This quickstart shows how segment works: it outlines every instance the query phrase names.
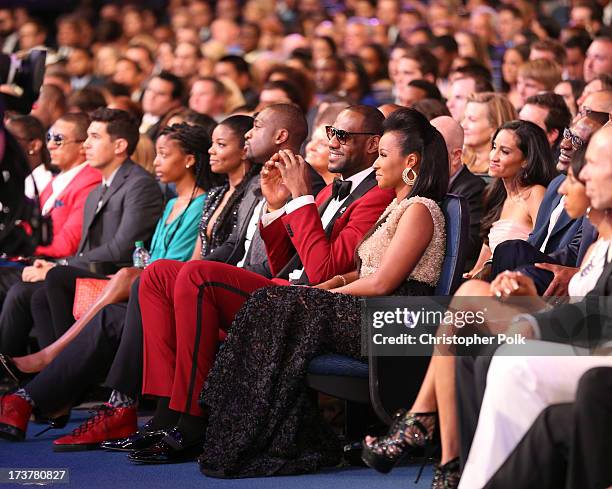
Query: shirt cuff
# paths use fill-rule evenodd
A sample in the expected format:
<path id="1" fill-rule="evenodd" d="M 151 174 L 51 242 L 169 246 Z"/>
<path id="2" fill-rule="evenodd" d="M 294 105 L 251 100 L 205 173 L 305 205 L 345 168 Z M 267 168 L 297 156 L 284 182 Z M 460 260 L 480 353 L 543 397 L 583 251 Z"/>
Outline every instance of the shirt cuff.
<path id="1" fill-rule="evenodd" d="M 285 206 L 277 210 L 269 212 L 262 214 L 261 218 L 261 222 L 264 228 L 265 227 L 266 227 L 279 218 L 283 215 L 285 214 Z M 265 203 L 267 209 L 267 202 L 266 204 Z"/>
<path id="2" fill-rule="evenodd" d="M 541 329 L 536 318 L 529 314 L 519 314 L 513 318 L 512 323 L 527 322 L 531 327 L 534 333 L 534 339 L 539 340 L 542 336 Z"/>
<path id="3" fill-rule="evenodd" d="M 314 204 L 315 202 L 314 196 L 310 195 L 304 195 L 292 200 L 285 205 L 285 210 L 287 214 L 289 214 L 299 209 L 300 208 L 310 204 Z"/>

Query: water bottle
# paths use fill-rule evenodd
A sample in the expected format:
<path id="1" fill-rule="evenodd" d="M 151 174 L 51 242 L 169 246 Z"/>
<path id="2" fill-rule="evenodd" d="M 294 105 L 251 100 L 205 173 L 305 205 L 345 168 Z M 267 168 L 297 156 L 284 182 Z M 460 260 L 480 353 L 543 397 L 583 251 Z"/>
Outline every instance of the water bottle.
<path id="1" fill-rule="evenodd" d="M 135 244 L 135 249 L 133 253 L 133 266 L 137 268 L 144 269 L 147 267 L 150 262 L 150 254 L 144 246 L 144 241 L 137 241 Z"/>

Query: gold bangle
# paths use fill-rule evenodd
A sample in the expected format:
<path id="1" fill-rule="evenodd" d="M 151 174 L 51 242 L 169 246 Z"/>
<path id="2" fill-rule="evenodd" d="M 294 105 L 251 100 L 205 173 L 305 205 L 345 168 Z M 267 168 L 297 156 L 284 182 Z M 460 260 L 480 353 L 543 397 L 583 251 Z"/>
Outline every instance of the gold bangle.
<path id="1" fill-rule="evenodd" d="M 333 278 L 340 278 L 342 282 L 342 286 L 346 286 L 347 284 L 347 282 L 344 276 L 342 275 L 337 275 Z"/>

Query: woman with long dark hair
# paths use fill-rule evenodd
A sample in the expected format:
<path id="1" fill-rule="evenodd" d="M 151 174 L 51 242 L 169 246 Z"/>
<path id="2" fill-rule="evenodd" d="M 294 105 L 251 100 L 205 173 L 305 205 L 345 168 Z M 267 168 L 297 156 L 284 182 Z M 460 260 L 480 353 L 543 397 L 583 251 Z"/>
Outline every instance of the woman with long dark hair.
<path id="1" fill-rule="evenodd" d="M 490 153 L 489 175 L 495 178 L 487 188 L 484 195 L 484 211 L 482 220 L 481 231 L 484 241 L 478 260 L 472 269 L 465 277 L 472 278 L 483 270 L 487 261 L 491 258 L 497 244 L 510 239 L 527 239 L 532 230 L 536 220 L 538 210 L 547 186 L 556 175 L 552 153 L 543 130 L 531 122 L 523 121 L 512 121 L 504 124 L 496 130 L 493 136 L 493 148 Z"/>
<path id="2" fill-rule="evenodd" d="M 309 472 L 338 463 L 341 457 L 340 443 L 322 420 L 304 382 L 307 366 L 313 356 L 328 352 L 336 352 L 360 358 L 361 307 L 358 296 L 405 295 L 427 295 L 433 293 L 439 277 L 445 249 L 445 222 L 438 204 L 445 196 L 448 183 L 448 168 L 445 144 L 441 135 L 421 114 L 412 109 L 398 109 L 384 123 L 384 132 L 379 145 L 379 156 L 373 165 L 379 187 L 393 189 L 396 197 L 357 248 L 358 264 L 353 272 L 332 278 L 316 287 L 271 287 L 260 289 L 249 298 L 237 314 L 202 393 L 201 400 L 209 409 L 209 421 L 203 453 L 199 459 L 202 471 L 207 475 L 221 477 L 250 477 Z"/>

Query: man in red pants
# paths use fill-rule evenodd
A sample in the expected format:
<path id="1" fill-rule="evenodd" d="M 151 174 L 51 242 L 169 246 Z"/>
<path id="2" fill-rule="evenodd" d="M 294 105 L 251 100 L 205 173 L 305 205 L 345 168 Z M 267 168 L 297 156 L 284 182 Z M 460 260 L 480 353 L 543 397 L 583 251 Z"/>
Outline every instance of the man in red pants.
<path id="1" fill-rule="evenodd" d="M 219 339 L 223 338 L 239 308 L 254 290 L 273 284 L 289 284 L 288 278 L 299 283 L 316 284 L 355 269 L 354 255 L 357 245 L 392 200 L 392 193 L 378 189 L 371 166 L 378 155 L 378 143 L 382 130 L 383 115 L 377 109 L 363 106 L 351 107 L 340 113 L 334 125 L 328 128 L 330 143 L 329 170 L 343 177 L 321 191 L 315 200 L 310 191 L 306 163 L 297 153 L 307 133 L 307 125 L 303 116 L 293 105 L 279 104 L 265 109 L 256 117 L 253 128 L 246 136 L 248 156 L 254 161 L 265 164 L 261 177 L 261 190 L 268 204 L 259 225 L 267 250 L 270 267 L 276 278 L 270 280 L 254 273 L 221 263 L 194 261 L 185 264 L 164 260 L 152 264 L 141 277 L 140 294 L 144 339 L 143 392 L 168 401 L 168 412 L 180 413 L 175 427 L 159 442 L 147 449 L 130 452 L 129 459 L 136 462 L 161 463 L 174 461 L 184 455 L 186 449 L 201 442 L 205 427 L 197 398 L 215 358 Z"/>

